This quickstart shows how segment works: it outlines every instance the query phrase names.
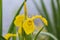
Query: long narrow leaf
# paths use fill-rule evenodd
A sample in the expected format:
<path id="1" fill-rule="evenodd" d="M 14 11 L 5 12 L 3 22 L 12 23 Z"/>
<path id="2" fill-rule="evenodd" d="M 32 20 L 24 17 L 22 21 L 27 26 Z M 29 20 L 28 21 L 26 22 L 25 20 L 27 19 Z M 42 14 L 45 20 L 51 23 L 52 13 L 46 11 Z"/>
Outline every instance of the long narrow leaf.
<path id="1" fill-rule="evenodd" d="M 42 11 L 38 5 L 35 0 L 32 0 L 34 4 L 40 15 L 41 15 L 45 17 L 45 16 L 42 12 Z"/>
<path id="2" fill-rule="evenodd" d="M 60 34 L 59 36 L 60 30 L 60 2 L 59 4 L 60 0 L 56 0 L 57 4 L 57 12 L 58 10 L 57 17 L 57 35 L 59 40 L 60 40 Z"/>
<path id="3" fill-rule="evenodd" d="M 0 35 L 0 40 L 7 40 L 2 36 Z"/>
<path id="4" fill-rule="evenodd" d="M 41 0 L 41 3 L 43 11 L 45 14 L 48 21 L 48 25 L 47 29 L 50 33 L 52 31 L 52 27 L 51 24 L 47 11 L 45 6 L 43 0 Z"/>
<path id="5" fill-rule="evenodd" d="M 57 22 L 57 18 L 56 13 L 56 9 L 53 1 L 55 0 L 51 0 L 52 11 L 53 13 L 52 12 L 54 20 L 56 26 Z"/>
<path id="6" fill-rule="evenodd" d="M 20 13 L 25 1 L 24 1 L 21 6 L 18 10 L 12 22 L 8 31 L 8 33 L 12 33 L 15 26 L 14 23 L 15 17 Z"/>
<path id="7" fill-rule="evenodd" d="M 48 19 L 48 24 L 49 28 L 48 26 L 47 28 L 49 32 L 53 31 L 49 29 L 53 29 L 51 27 L 52 27 L 50 21 L 48 17 L 49 17 L 44 4 L 42 0 L 41 1 L 41 6 L 42 4 L 43 13 L 41 10 L 38 6 L 36 2 L 34 1 L 33 1 L 39 13 L 45 17 Z M 44 11 L 45 16 L 43 14 Z"/>
<path id="8" fill-rule="evenodd" d="M 0 0 L 0 35 L 2 35 L 2 0 Z M 1 37 L 0 40 L 2 40 Z"/>
<path id="9" fill-rule="evenodd" d="M 44 35 L 49 36 L 52 38 L 54 39 L 52 40 L 59 40 L 55 37 L 56 36 L 52 34 L 47 32 L 41 32 L 40 34 Z"/>
<path id="10" fill-rule="evenodd" d="M 48 31 L 49 32 L 53 34 L 55 34 L 55 30 L 52 25 L 50 19 L 47 11 L 44 3 L 43 0 L 41 0 L 42 8 L 45 14 L 48 21 L 48 27 L 46 27 Z M 51 40 L 51 38 L 49 39 Z"/>
<path id="11" fill-rule="evenodd" d="M 42 27 L 38 32 L 35 37 L 34 40 L 37 40 L 37 38 L 40 33 L 43 29 L 45 27 Z"/>
<path id="12" fill-rule="evenodd" d="M 13 34 L 16 34 L 16 27 L 14 27 Z M 13 37 L 12 40 L 16 40 L 16 37 Z"/>
<path id="13" fill-rule="evenodd" d="M 22 8 L 23 8 L 23 6 L 26 1 L 24 1 L 21 6 L 18 10 L 12 22 L 8 31 L 8 33 L 16 33 L 16 28 L 14 24 L 15 17 L 20 13 Z M 13 40 L 16 40 L 16 37 L 13 37 Z"/>
<path id="14" fill-rule="evenodd" d="M 44 0 L 41 0 L 42 8 L 45 14 L 47 19 L 48 19 L 49 16 L 48 15 L 45 5 L 43 1 Z"/>
<path id="15" fill-rule="evenodd" d="M 57 14 L 58 14 L 55 7 L 54 2 L 54 0 L 51 0 L 52 12 L 53 17 L 54 25 L 55 28 L 53 28 L 57 30 Z M 53 34 L 56 36 L 58 34 Z M 57 31 L 56 30 L 56 32 L 57 32 Z"/>

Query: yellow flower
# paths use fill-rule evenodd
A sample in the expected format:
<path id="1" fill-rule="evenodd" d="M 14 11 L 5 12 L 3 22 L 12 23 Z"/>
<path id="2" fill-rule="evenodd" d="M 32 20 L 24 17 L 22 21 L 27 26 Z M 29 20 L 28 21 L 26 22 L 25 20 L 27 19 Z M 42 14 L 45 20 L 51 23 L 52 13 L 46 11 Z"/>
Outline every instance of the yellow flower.
<path id="1" fill-rule="evenodd" d="M 24 28 L 23 29 L 27 35 L 31 34 L 34 30 L 35 28 L 34 21 L 33 23 L 34 19 L 38 18 L 42 20 L 42 22 L 46 25 L 48 25 L 47 20 L 43 17 L 40 15 L 41 16 L 38 15 L 34 16 L 31 18 L 26 17 L 28 18 L 24 21 L 24 15 L 18 15 L 15 20 L 14 23 L 15 25 L 19 27 L 18 32 L 20 35 L 22 32 L 22 28 Z M 23 23 L 22 24 L 22 22 L 23 22 Z M 21 27 L 21 26 L 22 26 L 22 27 Z"/>
<path id="2" fill-rule="evenodd" d="M 40 15 L 37 15 L 32 17 L 33 20 L 37 18 L 41 19 L 44 24 L 47 25 L 48 25 L 48 23 L 46 19 Z"/>
<path id="3" fill-rule="evenodd" d="M 13 34 L 9 33 L 7 34 L 3 37 L 7 40 L 11 37 L 16 36 L 16 34 Z"/>
<path id="4" fill-rule="evenodd" d="M 42 19 L 42 16 L 40 15 L 35 15 L 37 16 L 32 16 L 32 18 L 33 20 L 37 18 Z"/>
<path id="5" fill-rule="evenodd" d="M 30 17 L 29 19 L 25 20 L 25 22 L 23 24 L 23 28 L 26 34 L 28 35 L 32 33 L 33 32 L 35 28 L 34 29 L 34 24 L 33 19 L 32 21 Z"/>
<path id="6" fill-rule="evenodd" d="M 33 20 L 31 20 L 31 18 L 29 18 L 28 19 L 24 21 L 24 15 L 19 15 L 16 18 L 14 22 L 14 24 L 19 27 L 18 32 L 20 34 L 22 33 L 22 28 L 24 29 L 25 32 L 27 35 L 31 34 L 34 31 L 34 23 Z M 22 22 L 24 23 L 22 24 Z M 24 21 L 24 22 L 23 21 Z M 21 27 L 22 26 L 22 27 Z"/>
<path id="7" fill-rule="evenodd" d="M 48 22 L 47 21 L 44 17 L 41 19 L 45 25 L 48 25 Z"/>
<path id="8" fill-rule="evenodd" d="M 14 23 L 16 26 L 21 27 L 22 25 L 22 23 L 24 19 L 24 15 L 18 15 L 15 20 Z"/>

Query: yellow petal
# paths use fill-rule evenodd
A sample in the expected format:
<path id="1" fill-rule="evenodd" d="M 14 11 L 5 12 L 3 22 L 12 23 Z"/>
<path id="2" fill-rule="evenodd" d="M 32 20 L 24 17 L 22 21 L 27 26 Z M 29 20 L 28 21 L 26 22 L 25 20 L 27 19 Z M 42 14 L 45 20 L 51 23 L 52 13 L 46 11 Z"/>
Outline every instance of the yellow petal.
<path id="1" fill-rule="evenodd" d="M 46 19 L 44 18 L 41 19 L 45 25 L 48 25 L 48 23 Z"/>
<path id="2" fill-rule="evenodd" d="M 9 33 L 7 34 L 3 37 L 7 40 L 11 37 L 14 36 L 16 36 L 16 34 L 13 34 Z"/>
<path id="3" fill-rule="evenodd" d="M 15 20 L 14 23 L 16 26 L 21 27 L 22 23 L 24 19 L 24 15 L 18 15 Z"/>
<path id="4" fill-rule="evenodd" d="M 27 19 L 23 24 L 23 28 L 25 32 L 28 36 L 30 34 L 34 31 L 35 27 L 34 29 L 34 24 L 33 20 L 29 19 Z"/>
<path id="5" fill-rule="evenodd" d="M 40 15 L 37 15 L 32 17 L 33 20 L 37 18 L 41 19 L 44 24 L 47 25 L 48 25 L 48 23 L 46 19 Z"/>
<path id="6" fill-rule="evenodd" d="M 24 14 L 16 16 L 16 19 L 19 19 L 24 20 Z"/>
<path id="7" fill-rule="evenodd" d="M 32 16 L 32 18 L 33 20 L 37 18 L 42 19 L 42 16 L 40 15 L 35 15 L 37 16 Z"/>

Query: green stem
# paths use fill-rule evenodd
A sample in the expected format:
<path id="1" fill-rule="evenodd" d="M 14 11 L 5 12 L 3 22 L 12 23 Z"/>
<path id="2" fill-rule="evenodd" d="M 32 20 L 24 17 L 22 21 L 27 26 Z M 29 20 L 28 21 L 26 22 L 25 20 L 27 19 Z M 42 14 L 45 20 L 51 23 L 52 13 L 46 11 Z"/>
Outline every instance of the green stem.
<path id="1" fill-rule="evenodd" d="M 13 34 L 16 34 L 16 27 L 14 27 Z M 12 40 L 16 40 L 16 37 L 13 37 Z"/>
<path id="2" fill-rule="evenodd" d="M 25 35 L 25 40 L 34 40 L 32 38 L 32 34 L 28 35 Z"/>
<path id="3" fill-rule="evenodd" d="M 0 35 L 2 35 L 2 0 L 0 0 Z M 0 40 L 2 40 L 1 37 Z"/>
<path id="4" fill-rule="evenodd" d="M 18 32 L 19 38 L 19 40 L 24 40 L 25 33 L 22 27 L 22 33 L 20 35 Z M 23 23 L 22 22 L 22 24 L 23 24 Z"/>
<path id="5" fill-rule="evenodd" d="M 55 40 L 58 40 L 55 36 L 50 33 L 46 32 L 41 32 L 42 35 L 46 35 L 49 36 Z"/>
<path id="6" fill-rule="evenodd" d="M 27 5 L 25 1 L 25 4 L 24 4 L 24 14 L 25 14 L 25 20 L 27 20 L 27 15 L 28 13 L 27 13 Z M 25 40 L 32 40 L 32 35 L 26 35 L 26 33 L 24 32 L 24 38 L 25 38 Z M 26 1 L 26 0 L 25 0 Z M 24 31 L 24 30 L 23 30 Z"/>
<path id="7" fill-rule="evenodd" d="M 23 36 L 19 34 L 18 33 L 19 37 L 18 35 L 19 39 L 20 40 L 24 40 Z"/>
<path id="8" fill-rule="evenodd" d="M 25 21 L 27 19 L 27 5 L 26 5 L 26 2 L 24 3 L 24 14 L 25 14 Z M 25 0 L 26 1 L 26 0 Z"/>
<path id="9" fill-rule="evenodd" d="M 42 27 L 42 29 L 40 29 L 38 33 L 36 35 L 34 39 L 35 40 L 37 40 L 37 38 L 41 31 L 42 31 L 44 27 Z"/>

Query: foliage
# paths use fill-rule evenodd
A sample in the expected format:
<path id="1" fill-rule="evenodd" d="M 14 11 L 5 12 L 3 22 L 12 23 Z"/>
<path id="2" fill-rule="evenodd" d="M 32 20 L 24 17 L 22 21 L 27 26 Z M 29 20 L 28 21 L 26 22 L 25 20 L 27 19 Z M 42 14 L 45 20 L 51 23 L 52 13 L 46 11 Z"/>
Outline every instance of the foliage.
<path id="1" fill-rule="evenodd" d="M 36 1 L 33 1 L 39 13 L 45 17 L 48 21 L 48 27 L 46 27 L 46 28 L 48 32 L 53 34 L 54 35 L 59 39 L 57 40 L 60 40 L 60 20 L 59 22 L 60 18 L 59 19 L 60 15 L 59 17 L 60 14 L 60 2 L 59 4 L 60 0 L 50 0 L 51 5 L 52 15 L 50 16 L 53 16 L 53 20 L 52 18 L 53 24 L 52 23 L 50 19 L 51 19 L 49 15 L 49 11 L 48 13 L 46 6 L 44 2 L 44 0 L 40 0 L 40 4 L 41 2 L 42 9 L 37 5 Z M 51 37 L 50 40 L 53 40 Z M 55 1 L 57 2 L 54 2 Z M 55 5 L 56 4 L 58 5 Z"/>

